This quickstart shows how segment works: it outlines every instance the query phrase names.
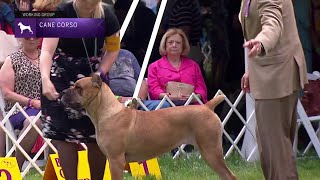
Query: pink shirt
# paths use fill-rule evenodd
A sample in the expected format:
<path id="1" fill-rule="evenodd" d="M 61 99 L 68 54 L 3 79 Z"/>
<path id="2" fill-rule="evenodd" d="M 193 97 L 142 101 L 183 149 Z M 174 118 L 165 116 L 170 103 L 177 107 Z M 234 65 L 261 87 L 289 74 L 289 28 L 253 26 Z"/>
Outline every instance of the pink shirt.
<path id="1" fill-rule="evenodd" d="M 179 70 L 178 70 L 171 65 L 166 56 L 163 56 L 162 58 L 149 65 L 148 70 L 148 87 L 150 98 L 153 100 L 159 99 L 160 93 L 165 93 L 165 86 L 168 81 L 173 81 L 187 83 L 193 85 L 195 89 L 195 93 L 201 95 L 203 102 L 207 102 L 207 89 L 199 67 L 197 63 L 191 59 L 186 57 L 182 57 L 182 61 Z"/>

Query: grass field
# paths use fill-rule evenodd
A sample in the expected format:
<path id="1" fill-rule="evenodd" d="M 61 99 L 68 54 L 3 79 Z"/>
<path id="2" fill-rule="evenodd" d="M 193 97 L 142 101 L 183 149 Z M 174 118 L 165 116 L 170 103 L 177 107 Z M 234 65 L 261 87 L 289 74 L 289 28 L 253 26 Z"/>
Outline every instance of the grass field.
<path id="1" fill-rule="evenodd" d="M 198 158 L 198 155 L 194 153 L 195 154 L 191 154 L 190 158 L 186 158 L 183 156 L 180 158 L 173 160 L 171 156 L 168 154 L 162 156 L 158 159 L 159 163 L 161 169 L 162 179 L 167 180 L 214 180 L 218 179 L 214 172 L 207 166 L 203 160 Z M 253 163 L 248 163 L 242 160 L 239 156 L 233 155 L 226 160 L 229 167 L 240 180 L 262 180 L 263 178 L 262 172 L 260 168 L 259 162 Z M 301 180 L 320 180 L 320 173 L 319 169 L 320 165 L 320 159 L 312 155 L 313 156 L 300 157 L 297 162 L 298 166 L 299 178 Z M 29 173 L 25 180 L 41 180 L 42 176 L 38 174 L 33 171 Z M 134 180 L 130 174 L 126 174 L 124 179 L 130 180 Z M 146 180 L 150 180 L 155 179 L 154 177 L 147 177 Z"/>

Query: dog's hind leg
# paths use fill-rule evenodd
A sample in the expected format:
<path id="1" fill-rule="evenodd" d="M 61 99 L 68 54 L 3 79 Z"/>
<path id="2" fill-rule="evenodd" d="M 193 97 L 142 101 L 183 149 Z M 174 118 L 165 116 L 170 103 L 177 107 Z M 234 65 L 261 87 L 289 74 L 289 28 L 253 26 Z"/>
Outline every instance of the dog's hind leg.
<path id="1" fill-rule="evenodd" d="M 218 175 L 221 180 L 235 180 L 236 178 L 226 165 L 224 160 L 222 148 L 220 144 L 219 143 L 217 144 L 209 143 L 208 145 L 206 144 L 198 144 L 198 148 L 203 158 L 207 163 Z"/>
<path id="2" fill-rule="evenodd" d="M 123 180 L 123 172 L 125 165 L 125 156 L 123 155 L 118 155 L 120 156 L 113 157 L 109 157 L 110 171 L 111 175 L 111 179 L 114 180 Z"/>

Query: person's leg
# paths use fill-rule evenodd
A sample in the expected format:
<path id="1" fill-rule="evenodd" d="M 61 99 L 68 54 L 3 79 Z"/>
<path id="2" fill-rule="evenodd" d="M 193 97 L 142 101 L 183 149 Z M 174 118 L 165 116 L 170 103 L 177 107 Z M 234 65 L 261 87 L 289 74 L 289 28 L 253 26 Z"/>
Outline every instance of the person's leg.
<path id="1" fill-rule="evenodd" d="M 298 99 L 300 92 L 301 91 L 297 92 L 296 91 L 296 95 L 293 94 L 290 100 L 291 101 L 290 103 L 292 107 L 291 108 L 293 109 L 291 120 L 290 134 L 290 138 L 292 146 L 293 146 L 294 141 L 295 137 L 297 121 L 297 105 Z"/>
<path id="2" fill-rule="evenodd" d="M 38 132 L 32 127 L 31 128 L 25 136 L 20 143 L 20 144 L 22 147 L 26 152 L 26 153 L 30 153 L 35 143 L 38 136 Z M 23 164 L 26 159 L 26 158 L 21 151 L 17 148 L 15 155 L 20 169 L 21 171 L 22 169 Z M 20 137 L 27 127 L 28 127 L 30 123 L 26 118 L 23 123 L 23 128 L 20 133 L 19 136 Z M 36 122 L 37 127 L 41 129 L 41 121 L 38 119 Z M 31 119 L 35 118 L 33 117 L 35 116 L 30 116 Z"/>
<path id="3" fill-rule="evenodd" d="M 78 157 L 77 144 L 63 141 L 57 140 L 52 140 L 53 145 L 57 148 L 60 161 L 64 174 L 66 180 L 77 180 L 77 175 Z"/>
<path id="4" fill-rule="evenodd" d="M 150 110 L 155 110 L 158 105 L 160 104 L 161 100 L 147 100 L 143 101 L 144 105 Z M 169 104 L 166 100 L 162 105 L 160 109 L 167 108 L 167 107 L 171 107 L 170 102 Z M 144 110 L 144 109 L 140 107 L 139 109 Z"/>
<path id="5" fill-rule="evenodd" d="M 87 143 L 88 151 L 88 159 L 90 168 L 91 180 L 102 180 L 104 175 L 105 168 L 106 162 L 106 157 L 101 151 L 96 143 Z"/>
<path id="6" fill-rule="evenodd" d="M 295 157 L 293 151 L 291 139 L 292 133 L 292 127 L 295 127 L 296 119 L 293 123 L 293 115 L 295 111 L 296 105 L 297 94 L 295 93 L 291 95 L 283 98 L 278 99 L 266 100 L 256 100 L 257 139 L 260 154 L 261 166 L 266 180 L 298 179 L 297 171 L 295 161 Z"/>

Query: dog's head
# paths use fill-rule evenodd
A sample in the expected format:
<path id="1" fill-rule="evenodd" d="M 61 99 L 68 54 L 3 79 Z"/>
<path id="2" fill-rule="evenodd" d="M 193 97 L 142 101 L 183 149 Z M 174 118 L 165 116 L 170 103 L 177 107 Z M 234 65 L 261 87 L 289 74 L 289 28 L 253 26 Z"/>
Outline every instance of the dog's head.
<path id="1" fill-rule="evenodd" d="M 96 97 L 102 86 L 102 80 L 98 74 L 95 74 L 91 77 L 89 77 L 83 78 L 77 81 L 76 82 L 73 87 L 69 88 L 64 91 L 61 99 L 64 104 L 74 109 L 81 109 L 86 108 L 95 97 Z"/>

